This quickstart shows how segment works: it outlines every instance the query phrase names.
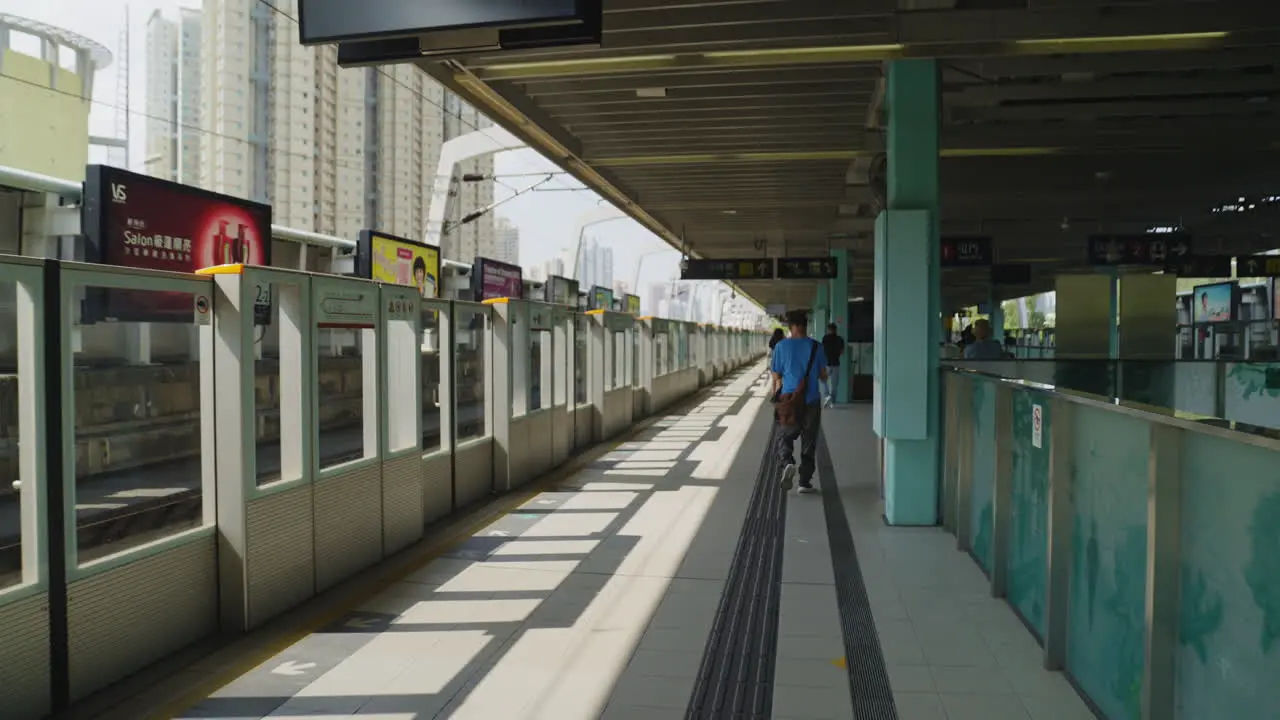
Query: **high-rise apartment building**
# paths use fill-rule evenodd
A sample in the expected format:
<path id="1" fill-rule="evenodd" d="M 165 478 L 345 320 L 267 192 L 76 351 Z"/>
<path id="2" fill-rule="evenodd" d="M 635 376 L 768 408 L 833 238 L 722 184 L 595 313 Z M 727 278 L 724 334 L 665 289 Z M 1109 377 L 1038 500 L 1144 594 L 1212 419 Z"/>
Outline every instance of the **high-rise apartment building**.
<path id="1" fill-rule="evenodd" d="M 498 260 L 516 265 L 520 264 L 519 239 L 519 229 L 505 217 L 498 217 L 495 224 L 493 248 L 491 257 Z"/>
<path id="2" fill-rule="evenodd" d="M 335 47 L 304 47 L 298 43 L 297 0 L 280 0 L 269 5 L 258 0 L 203 0 L 203 127 L 200 184 L 211 190 L 271 203 L 276 224 L 354 239 L 361 229 L 370 228 L 415 239 L 422 237 L 442 143 L 489 122 L 412 65 L 346 69 L 337 67 Z M 453 228 L 444 242 L 444 257 L 470 261 L 480 246 L 493 240 L 493 216 L 488 212 L 472 222 Z M 464 184 L 454 220 L 493 203 L 493 181 Z M 491 156 L 464 164 L 463 172 L 492 177 L 493 163 Z"/>
<path id="3" fill-rule="evenodd" d="M 613 249 L 604 245 L 597 239 L 592 238 L 584 242 L 580 250 L 577 274 L 581 287 L 585 289 L 595 285 L 604 288 L 612 288 L 614 283 L 614 260 Z"/>
<path id="4" fill-rule="evenodd" d="M 176 20 L 165 17 L 158 9 L 148 18 L 146 33 L 146 129 L 144 172 L 168 180 L 197 185 L 200 180 L 202 67 L 201 63 L 202 25 L 200 11 L 180 7 Z"/>

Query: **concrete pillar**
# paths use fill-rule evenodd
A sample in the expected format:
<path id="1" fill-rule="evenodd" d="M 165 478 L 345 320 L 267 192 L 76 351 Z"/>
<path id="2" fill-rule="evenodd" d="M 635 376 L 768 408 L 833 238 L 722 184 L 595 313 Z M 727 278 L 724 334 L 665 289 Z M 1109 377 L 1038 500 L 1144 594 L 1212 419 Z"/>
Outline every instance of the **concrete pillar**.
<path id="1" fill-rule="evenodd" d="M 1004 336 L 1004 312 L 1001 301 L 997 295 L 993 293 L 989 301 L 990 307 L 989 320 L 992 326 L 993 332 L 992 336 L 995 340 L 1003 342 Z"/>
<path id="2" fill-rule="evenodd" d="M 939 71 L 934 60 L 915 59 L 889 62 L 886 91 L 888 180 L 887 209 L 877 221 L 875 284 L 876 323 L 876 431 L 884 440 L 883 488 L 885 518 L 890 525 L 934 526 L 938 521 L 939 443 L 939 384 L 937 374 L 941 328 L 939 220 L 939 140 L 940 106 Z"/>
<path id="3" fill-rule="evenodd" d="M 813 309 L 809 321 L 809 333 L 811 337 L 819 339 L 823 336 L 829 313 L 829 288 L 827 283 L 820 283 L 816 289 Z"/>
<path id="4" fill-rule="evenodd" d="M 838 334 L 847 341 L 849 336 L 848 302 L 850 269 L 849 264 L 849 252 L 845 250 L 832 250 L 831 255 L 836 261 L 837 276 L 831 281 L 829 294 L 832 308 L 832 322 L 836 324 Z M 842 354 L 837 387 L 832 389 L 837 403 L 846 403 L 850 401 L 850 373 L 852 365 L 849 350 L 846 344 L 846 351 Z"/>

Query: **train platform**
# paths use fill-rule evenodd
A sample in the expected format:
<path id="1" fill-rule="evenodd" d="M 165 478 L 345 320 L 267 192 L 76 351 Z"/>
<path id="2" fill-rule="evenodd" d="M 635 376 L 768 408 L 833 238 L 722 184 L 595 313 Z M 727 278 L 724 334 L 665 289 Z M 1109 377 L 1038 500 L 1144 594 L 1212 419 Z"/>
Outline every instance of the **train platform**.
<path id="1" fill-rule="evenodd" d="M 801 720 L 896 717 L 905 720 L 1069 720 L 1094 717 L 1061 674 L 1046 672 L 1038 643 L 1004 602 L 991 597 L 985 575 L 941 528 L 887 528 L 880 515 L 876 452 L 869 407 L 842 407 L 824 412 L 816 495 L 785 494 L 777 482 L 763 365 L 757 364 L 698 394 L 693 402 L 641 424 L 627 437 L 596 449 L 520 496 L 503 497 L 418 547 L 230 645 L 175 660 L 163 681 L 142 679 L 92 716 L 101 720 L 173 717 L 185 720 L 222 718 L 539 719 L 767 718 Z"/>

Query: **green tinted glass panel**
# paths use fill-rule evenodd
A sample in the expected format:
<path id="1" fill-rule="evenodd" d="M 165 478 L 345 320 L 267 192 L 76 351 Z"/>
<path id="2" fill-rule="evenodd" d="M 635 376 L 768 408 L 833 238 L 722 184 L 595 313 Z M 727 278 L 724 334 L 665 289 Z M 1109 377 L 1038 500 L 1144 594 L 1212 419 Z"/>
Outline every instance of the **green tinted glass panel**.
<path id="1" fill-rule="evenodd" d="M 1146 560 L 1147 472 L 1149 449 L 1149 427 L 1144 421 L 1102 409 L 1082 406 L 1075 412 L 1073 458 L 1075 469 L 1072 497 L 1073 509 L 1072 576 L 1069 596 L 1067 670 L 1109 720 L 1135 720 L 1139 717 L 1144 653 L 1144 619 Z"/>
<path id="2" fill-rule="evenodd" d="M 1181 443 L 1182 465 L 1180 612 L 1176 690 L 1179 719 L 1276 717 L 1280 702 L 1280 596 L 1280 480 L 1274 452 L 1219 438 L 1184 432 Z"/>
<path id="3" fill-rule="evenodd" d="M 995 463 L 995 408 L 996 388 L 993 382 L 977 379 L 973 380 L 972 407 L 974 427 L 973 433 L 971 507 L 971 543 L 972 553 L 983 569 L 989 573 L 992 550 L 993 510 L 993 486 Z"/>
<path id="4" fill-rule="evenodd" d="M 1039 393 L 1015 391 L 1013 401 L 1012 503 L 1007 591 L 1009 601 L 1022 615 L 1038 636 L 1043 637 L 1046 594 L 1046 569 L 1048 546 L 1048 503 L 1051 418 L 1049 414 L 1048 396 Z M 1039 418 L 1040 430 L 1036 431 L 1037 414 Z"/>

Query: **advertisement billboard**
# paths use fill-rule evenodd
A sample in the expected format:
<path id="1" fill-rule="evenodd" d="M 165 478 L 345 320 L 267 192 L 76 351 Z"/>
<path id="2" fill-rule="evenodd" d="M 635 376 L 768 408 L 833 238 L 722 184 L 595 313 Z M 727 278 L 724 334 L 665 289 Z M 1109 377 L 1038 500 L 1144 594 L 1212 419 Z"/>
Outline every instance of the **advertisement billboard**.
<path id="1" fill-rule="evenodd" d="M 112 265 L 186 273 L 221 264 L 269 265 L 271 260 L 271 206 L 215 193 L 106 166 L 87 166 L 81 224 L 87 239 L 86 261 Z M 86 300 L 86 322 L 101 319 L 144 322 L 192 322 L 192 298 L 184 293 L 163 293 L 123 290 L 91 292 Z M 269 314 L 269 304 L 255 308 L 255 315 Z"/>
<path id="2" fill-rule="evenodd" d="M 357 244 L 355 272 L 357 276 L 384 283 L 416 287 L 423 298 L 439 298 L 439 274 L 440 258 L 439 249 L 434 246 L 372 230 L 362 230 Z"/>
<path id="3" fill-rule="evenodd" d="M 579 285 L 578 281 L 563 277 L 553 275 L 548 277 L 547 288 L 547 301 L 553 304 L 568 306 L 576 309 L 578 305 Z"/>
<path id="4" fill-rule="evenodd" d="M 481 257 L 476 257 L 473 265 L 472 280 L 477 301 L 499 298 L 522 299 L 524 292 L 522 269 L 518 266 Z"/>
<path id="5" fill-rule="evenodd" d="M 1193 290 L 1192 303 L 1193 322 L 1197 324 L 1229 322 L 1234 319 L 1236 283 L 1232 282 L 1197 286 Z"/>
<path id="6" fill-rule="evenodd" d="M 627 313 L 635 316 L 639 316 L 641 312 L 641 300 L 639 296 L 632 294 L 627 294 L 623 296 L 625 302 L 624 311 Z"/>
<path id="7" fill-rule="evenodd" d="M 589 299 L 590 310 L 600 310 L 613 311 L 613 294 L 612 290 L 597 286 L 591 288 Z"/>

